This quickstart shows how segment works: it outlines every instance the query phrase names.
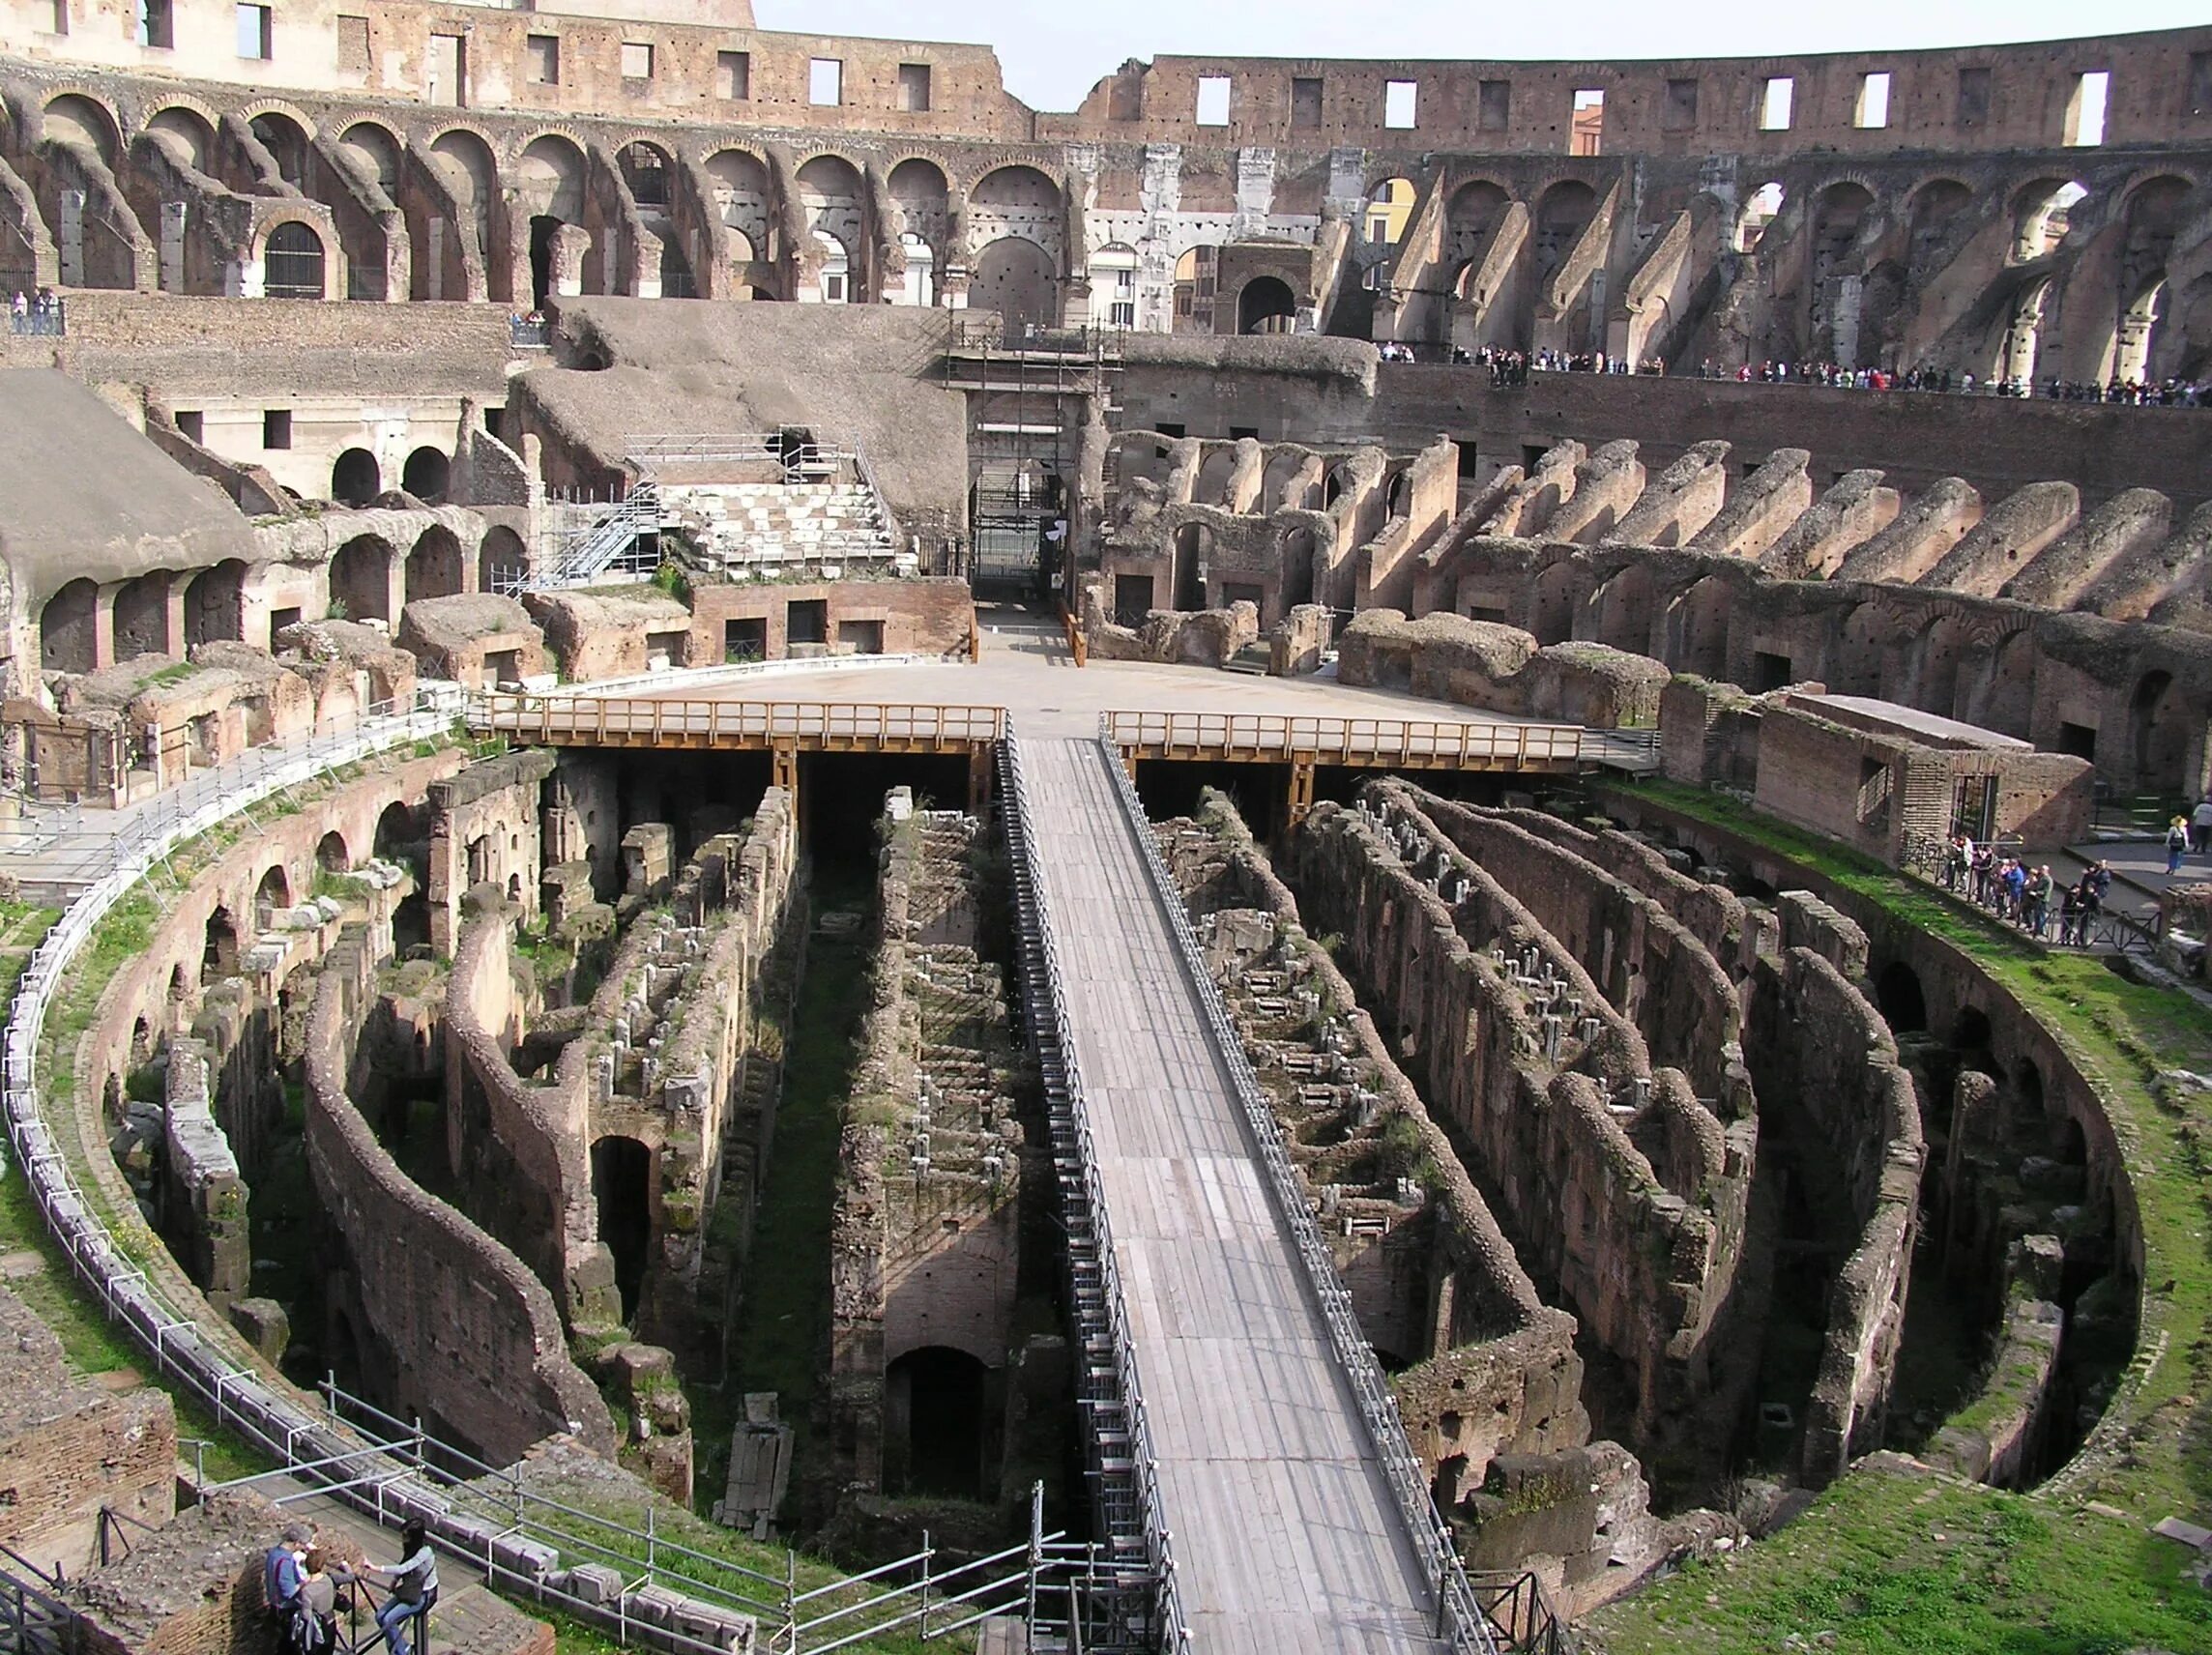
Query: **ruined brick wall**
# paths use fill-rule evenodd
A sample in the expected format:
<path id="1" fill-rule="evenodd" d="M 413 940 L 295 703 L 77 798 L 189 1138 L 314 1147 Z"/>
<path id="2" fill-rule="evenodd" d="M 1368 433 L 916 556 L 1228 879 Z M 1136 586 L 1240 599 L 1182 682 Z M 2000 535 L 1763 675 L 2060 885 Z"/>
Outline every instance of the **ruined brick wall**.
<path id="1" fill-rule="evenodd" d="M 459 930 L 461 899 L 473 886 L 488 885 L 529 915 L 536 914 L 539 898 L 540 845 L 539 786 L 555 766 L 553 755 L 541 749 L 523 749 L 474 765 L 430 789 L 430 842 L 428 890 L 432 948 L 442 956 L 451 955 Z"/>
<path id="2" fill-rule="evenodd" d="M 722 662 L 732 622 L 752 621 L 765 624 L 765 659 L 784 659 L 792 655 L 791 622 L 795 605 L 825 604 L 828 648 L 815 653 L 875 653 L 859 648 L 862 637 L 871 644 L 880 636 L 880 653 L 940 655 L 964 653 L 969 647 L 974 604 L 966 580 L 919 577 L 888 581 L 852 580 L 734 585 L 700 585 L 692 591 L 688 662 Z"/>
<path id="3" fill-rule="evenodd" d="M 1599 989 L 1643 1032 L 1654 1062 L 1680 1068 L 1701 1096 L 1721 1100 L 1713 1106 L 1732 1119 L 1749 1114 L 1751 1103 L 1740 1066 L 1741 1015 L 1732 980 L 1708 949 L 1665 908 L 1540 829 L 1487 811 L 1426 796 L 1422 809 L 1461 851 L 1490 871 L 1584 967 Z"/>
<path id="4" fill-rule="evenodd" d="M 1352 1038 L 1353 1058 L 1378 1095 L 1373 1117 L 1349 1132 L 1355 1141 L 1410 1140 L 1409 1164 L 1422 1169 L 1422 1205 L 1384 1216 L 1385 1205 L 1329 1180 L 1339 1175 L 1300 1137 L 1306 1111 L 1293 1110 L 1240 983 L 1244 974 L 1226 953 L 1215 964 L 1300 1174 L 1335 1222 L 1324 1228 L 1369 1342 L 1408 1362 L 1390 1380 L 1414 1451 L 1440 1485 L 1448 1508 L 1459 1486 L 1477 1487 L 1496 1455 L 1548 1453 L 1586 1441 L 1590 1423 L 1582 1404 L 1583 1363 L 1574 1349 L 1574 1318 L 1545 1305 L 1464 1166 L 1328 952 L 1304 934 L 1297 905 L 1225 797 L 1208 794 L 1197 821 L 1163 823 L 1157 830 L 1169 867 L 1195 916 L 1232 919 L 1239 909 L 1268 916 L 1317 1002 Z"/>
<path id="5" fill-rule="evenodd" d="M 399 1170 L 373 1136 L 354 1098 L 374 1096 L 379 1083 L 373 1052 L 359 1039 L 374 964 L 358 940 L 333 952 L 315 991 L 307 1032 L 307 1161 L 331 1231 L 349 1259 L 347 1300 L 361 1315 L 356 1332 L 364 1359 L 384 1368 L 391 1383 L 380 1404 L 395 1413 L 420 1412 L 503 1465 L 543 1437 L 570 1431 L 601 1453 L 614 1452 L 613 1424 L 597 1388 L 569 1358 L 554 1297 L 522 1261 L 457 1211 L 422 1191 Z"/>
<path id="6" fill-rule="evenodd" d="M 115 1393 L 73 1375 L 55 1335 L 9 1291 L 0 1291 L 0 1485 L 11 1496 L 0 1508 L 0 1542 L 36 1567 L 54 1568 L 73 1578 L 97 1560 L 100 1513 L 110 1509 L 145 1524 L 162 1523 L 173 1509 L 178 1437 L 169 1396 L 151 1385 Z"/>
<path id="7" fill-rule="evenodd" d="M 1406 795 L 1387 798 L 1391 839 L 1411 828 L 1460 898 L 1451 903 L 1402 863 L 1384 832 L 1358 812 L 1319 805 L 1296 839 L 1295 876 L 1318 921 L 1344 935 L 1362 990 L 1395 1021 L 1397 1047 L 1476 1160 L 1470 1170 L 1504 1205 L 1500 1211 L 1533 1278 L 1572 1305 L 1592 1338 L 1622 1364 L 1636 1398 L 1634 1429 L 1654 1434 L 1666 1415 L 1678 1425 L 1710 1399 L 1712 1344 L 1741 1255 L 1741 1194 L 1752 1171 L 1749 1135 L 1726 1146 L 1725 1175 L 1696 1203 L 1672 1193 L 1612 1109 L 1652 1079 L 1639 1036 L 1612 1015 L 1579 965 L 1550 941 L 1530 915 L 1468 859 L 1451 851 Z M 1514 981 L 1531 952 L 1601 1015 L 1594 1033 L 1562 1032 L 1551 1060 L 1536 1005 Z M 1501 966 L 1486 951 L 1494 942 L 1508 953 Z"/>
<path id="8" fill-rule="evenodd" d="M 1782 955 L 1762 961 L 1756 982 L 1750 1059 L 1761 1091 L 1810 1126 L 1810 1142 L 1821 1158 L 1821 1176 L 1841 1185 L 1855 1231 L 1829 1295 L 1819 1375 L 1807 1406 L 1797 1474 L 1808 1486 L 1820 1487 L 1841 1473 L 1851 1458 L 1879 1444 L 1882 1417 L 1902 1338 L 1926 1147 L 1917 1102 L 1886 1024 L 1865 995 L 1827 959 L 1802 944 L 1800 927 L 1786 900 Z"/>

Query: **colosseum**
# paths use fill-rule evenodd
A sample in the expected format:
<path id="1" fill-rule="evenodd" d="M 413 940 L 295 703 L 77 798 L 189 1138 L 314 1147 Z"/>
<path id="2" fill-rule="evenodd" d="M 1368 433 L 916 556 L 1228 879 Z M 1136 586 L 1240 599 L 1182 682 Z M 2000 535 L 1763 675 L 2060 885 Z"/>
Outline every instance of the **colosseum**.
<path id="1" fill-rule="evenodd" d="M 2212 1065 L 2212 27 L 1960 49 L 1627 62 L 1133 58 L 1062 113 L 1013 97 L 991 47 L 762 31 L 747 0 L 0 0 L 0 977 L 9 985 L 0 1244 L 0 1643 L 15 1655 L 404 1654 L 598 1655 L 1336 1652 L 2212 1651 L 2212 1272 L 2203 1243 Z"/>

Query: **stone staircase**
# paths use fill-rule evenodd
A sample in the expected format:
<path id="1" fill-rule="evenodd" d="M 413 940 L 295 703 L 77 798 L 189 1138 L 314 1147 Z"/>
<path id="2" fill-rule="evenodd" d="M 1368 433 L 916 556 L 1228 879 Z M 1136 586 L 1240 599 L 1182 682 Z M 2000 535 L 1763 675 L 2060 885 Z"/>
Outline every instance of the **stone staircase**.
<path id="1" fill-rule="evenodd" d="M 741 483 L 714 494 L 697 493 L 685 502 L 682 513 L 707 566 L 735 580 L 803 573 L 834 578 L 849 568 L 872 574 L 911 572 L 915 560 L 896 545 L 871 489 L 857 481 Z"/>

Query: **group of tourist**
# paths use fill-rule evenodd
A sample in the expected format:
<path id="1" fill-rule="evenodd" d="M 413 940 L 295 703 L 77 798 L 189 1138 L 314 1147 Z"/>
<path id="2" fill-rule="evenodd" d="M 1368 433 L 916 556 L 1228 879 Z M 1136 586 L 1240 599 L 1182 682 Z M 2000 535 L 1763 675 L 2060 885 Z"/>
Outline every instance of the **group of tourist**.
<path id="1" fill-rule="evenodd" d="M 2155 383 L 2115 376 L 2103 385 L 2048 378 L 2038 389 L 2024 377 L 1978 377 L 1974 373 L 1924 367 L 1894 374 L 1878 368 L 1847 368 L 1831 362 L 1792 363 L 1768 360 L 1729 370 L 1707 358 L 1701 364 L 1697 376 L 1703 379 L 1733 379 L 1739 383 L 1800 384 L 1826 388 L 1992 395 L 2023 399 L 2033 397 L 2059 401 L 2186 408 L 2212 407 L 2212 382 L 2192 382 L 2173 377 Z"/>
<path id="2" fill-rule="evenodd" d="M 387 1601 L 375 1612 L 379 1631 L 393 1655 L 409 1655 L 408 1627 L 424 1619 L 437 1601 L 439 1588 L 436 1560 L 423 1522 L 411 1520 L 401 1532 L 401 1560 L 389 1570 L 366 1566 L 358 1576 L 315 1542 L 308 1527 L 290 1524 L 265 1555 L 263 1582 L 266 1602 L 276 1622 L 286 1655 L 326 1655 L 337 1645 L 337 1611 L 348 1603 L 340 1590 L 365 1579 L 390 1589 Z"/>
<path id="3" fill-rule="evenodd" d="M 1994 847 L 1961 832 L 1951 839 L 1942 861 L 1941 876 L 1944 886 L 1971 900 L 2038 940 L 2052 940 L 2052 922 L 2056 922 L 2055 942 L 2062 946 L 2089 946 L 2093 923 L 2101 914 L 2112 877 L 2109 861 L 2099 860 L 2071 885 L 2060 885 L 2048 864 L 2031 865 L 2023 858 L 1999 855 Z"/>
<path id="4" fill-rule="evenodd" d="M 49 287 L 40 287 L 34 299 L 19 288 L 14 295 L 11 309 L 12 332 L 17 334 L 61 334 L 66 332 L 66 302 Z"/>

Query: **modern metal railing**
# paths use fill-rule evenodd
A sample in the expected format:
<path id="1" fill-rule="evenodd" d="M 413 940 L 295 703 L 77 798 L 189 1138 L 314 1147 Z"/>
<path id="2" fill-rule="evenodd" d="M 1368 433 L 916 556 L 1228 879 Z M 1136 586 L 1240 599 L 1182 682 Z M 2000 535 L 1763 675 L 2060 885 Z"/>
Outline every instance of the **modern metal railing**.
<path id="1" fill-rule="evenodd" d="M 1402 765 L 1440 768 L 1485 764 L 1572 764 L 1581 759 L 1586 732 L 1579 726 L 1484 723 L 1358 717 L 1182 711 L 1108 711 L 1099 714 L 1099 734 L 1110 745 L 1156 756 L 1266 759 L 1306 757 L 1321 763 L 1365 766 Z"/>
<path id="2" fill-rule="evenodd" d="M 1465 1574 L 1450 1530 L 1438 1511 L 1384 1376 L 1366 1338 L 1288 1153 L 1272 1110 L 1261 1090 L 1227 1005 L 1204 962 L 1190 919 L 1134 788 L 1108 739 L 1105 755 L 1126 821 L 1139 841 L 1156 898 L 1177 940 L 1181 966 L 1205 1011 L 1219 1055 L 1238 1095 L 1249 1138 L 1266 1175 L 1277 1210 L 1289 1230 L 1334 1350 L 1434 1595 L 1438 1636 L 1456 1651 L 1497 1655 L 1497 1638 Z"/>
<path id="3" fill-rule="evenodd" d="M 758 747 L 788 742 L 813 750 L 973 746 L 1001 740 L 1007 719 L 1004 708 L 921 704 L 650 699 L 483 692 L 468 696 L 465 718 L 472 729 L 528 741 L 590 744 L 622 740 Z"/>
<path id="4" fill-rule="evenodd" d="M 1071 1295 L 1082 1344 L 1078 1387 L 1085 1410 L 1087 1446 L 1102 1524 L 1115 1541 L 1142 1546 L 1144 1616 L 1130 1615 L 1124 1634 L 1169 1655 L 1178 1655 L 1190 1645 L 1123 1292 L 1080 1075 L 1070 1058 L 1075 1046 L 1049 909 L 1033 862 L 1030 797 L 1010 721 L 1000 752 L 1005 834 L 1013 872 L 1025 1015 L 1044 1082 L 1068 1252 Z"/>

